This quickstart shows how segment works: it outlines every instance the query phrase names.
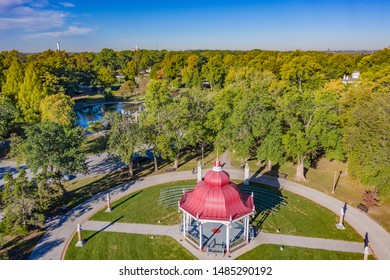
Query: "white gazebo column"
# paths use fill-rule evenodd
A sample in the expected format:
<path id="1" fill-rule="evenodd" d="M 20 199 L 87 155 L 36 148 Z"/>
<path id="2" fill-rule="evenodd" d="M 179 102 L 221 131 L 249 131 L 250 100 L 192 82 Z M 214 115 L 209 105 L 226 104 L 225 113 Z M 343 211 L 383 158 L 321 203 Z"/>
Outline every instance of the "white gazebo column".
<path id="1" fill-rule="evenodd" d="M 202 231 L 203 227 L 201 222 L 200 221 L 199 230 L 199 250 L 202 251 L 203 237 L 202 239 L 203 233 L 203 229 Z"/>
<path id="2" fill-rule="evenodd" d="M 226 253 L 227 255 L 230 251 L 230 223 L 229 221 L 226 225 Z"/>
<path id="3" fill-rule="evenodd" d="M 245 218 L 245 241 L 248 245 L 249 241 L 249 218 L 247 215 Z"/>
<path id="4" fill-rule="evenodd" d="M 187 224 L 187 217 L 186 212 L 183 211 L 183 223 L 182 221 L 183 225 L 183 233 L 184 239 L 186 238 Z"/>

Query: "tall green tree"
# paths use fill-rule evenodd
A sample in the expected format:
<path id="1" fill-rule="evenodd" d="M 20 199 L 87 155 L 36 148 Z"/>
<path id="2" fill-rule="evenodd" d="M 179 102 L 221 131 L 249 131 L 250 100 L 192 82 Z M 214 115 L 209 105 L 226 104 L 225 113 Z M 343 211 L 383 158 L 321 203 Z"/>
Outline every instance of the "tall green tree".
<path id="1" fill-rule="evenodd" d="M 43 223 L 44 217 L 37 209 L 37 194 L 36 187 L 32 182 L 28 181 L 25 169 L 21 169 L 17 178 L 13 178 L 11 174 L 7 173 L 4 178 L 6 182 L 1 193 L 3 203 L 5 204 L 4 213 L 4 219 L 2 222 L 7 233 L 16 234 L 26 234 L 30 226 L 37 226 L 42 223 Z"/>
<path id="2" fill-rule="evenodd" d="M 48 94 L 47 91 L 43 85 L 41 78 L 40 78 L 38 66 L 36 63 L 29 63 L 26 69 L 24 79 L 22 84 L 17 98 L 18 102 L 17 104 L 20 109 L 24 119 L 26 123 L 32 124 L 37 122 L 41 119 L 40 114 L 40 108 L 39 108 L 41 100 Z"/>
<path id="3" fill-rule="evenodd" d="M 136 120 L 134 116 L 117 113 L 114 113 L 110 121 L 111 128 L 109 132 L 108 145 L 108 150 L 117 155 L 128 167 L 128 174 L 130 178 L 133 177 L 133 156 L 143 148 L 144 141 L 143 140 L 143 133 L 139 124 Z"/>
<path id="4" fill-rule="evenodd" d="M 81 128 L 68 128 L 55 123 L 46 121 L 25 128 L 26 136 L 14 149 L 16 149 L 20 160 L 24 160 L 26 164 L 31 170 L 34 173 L 42 172 L 52 179 L 57 186 L 61 187 L 63 192 L 66 192 L 62 185 L 61 178 L 63 174 L 75 174 L 81 172 L 87 172 L 86 157 L 82 147 L 84 139 Z"/>
<path id="5" fill-rule="evenodd" d="M 2 94 L 10 98 L 11 100 L 16 101 L 17 99 L 20 88 L 23 81 L 24 75 L 24 70 L 21 63 L 20 63 L 18 59 L 15 58 L 12 62 L 11 66 L 5 71 L 5 82 L 2 88 Z"/>
<path id="6" fill-rule="evenodd" d="M 205 80 L 209 82 L 212 88 L 216 87 L 219 88 L 223 87 L 225 79 L 226 73 L 227 72 L 224 63 L 223 65 L 222 56 L 218 54 L 209 58 L 208 62 L 202 66 L 202 75 L 205 79 Z"/>
<path id="7" fill-rule="evenodd" d="M 348 114 L 347 121 L 345 125 L 344 143 L 348 159 L 348 164 L 349 172 L 354 176 L 358 178 L 364 183 L 379 187 L 380 191 L 386 194 L 390 193 L 389 185 L 390 179 L 390 95 L 388 91 L 387 93 L 379 93 L 371 94 L 368 100 L 364 102 L 358 102 L 345 113 Z"/>
<path id="8" fill-rule="evenodd" d="M 62 93 L 47 96 L 41 101 L 40 105 L 41 115 L 42 121 L 49 121 L 57 123 L 64 126 L 72 126 L 75 120 L 75 115 L 73 107 L 74 105 L 74 100 L 69 96 Z"/>
<path id="9" fill-rule="evenodd" d="M 2 96 L 0 96 L 0 142 L 7 136 L 12 125 L 19 115 L 17 110 L 15 106 L 11 100 L 6 97 Z"/>

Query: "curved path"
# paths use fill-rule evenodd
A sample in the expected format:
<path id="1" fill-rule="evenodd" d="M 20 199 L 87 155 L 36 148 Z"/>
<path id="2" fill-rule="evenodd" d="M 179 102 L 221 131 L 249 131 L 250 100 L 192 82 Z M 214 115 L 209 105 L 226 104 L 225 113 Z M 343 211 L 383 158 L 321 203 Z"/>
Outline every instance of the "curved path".
<path id="1" fill-rule="evenodd" d="M 100 193 L 76 207 L 64 215 L 56 217 L 46 223 L 46 232 L 40 240 L 30 256 L 30 259 L 53 259 L 57 260 L 61 259 L 67 243 L 74 233 L 76 228 L 77 223 L 84 223 L 92 214 L 105 207 L 105 195 L 109 192 L 113 201 L 131 193 L 155 185 L 175 181 L 192 179 L 196 179 L 196 173 L 195 175 L 190 171 L 185 171 L 151 176 L 128 182 L 110 190 Z M 377 259 L 385 259 L 390 260 L 390 234 L 374 221 L 365 214 L 351 207 L 349 207 L 346 213 L 345 219 L 363 238 L 368 233 L 370 243 L 370 247 Z M 329 209 L 338 215 L 342 206 L 345 203 L 320 192 L 305 186 L 282 179 L 262 175 L 258 176 L 253 175 L 250 181 L 266 184 L 275 187 L 282 188 L 307 198 Z M 243 171 L 234 169 L 225 169 L 230 175 L 232 179 L 243 180 Z M 290 244 L 296 244 L 298 239 Z M 363 250 L 363 242 L 360 249 Z M 186 241 L 180 244 L 186 244 Z M 254 246 L 255 243 L 248 246 Z"/>

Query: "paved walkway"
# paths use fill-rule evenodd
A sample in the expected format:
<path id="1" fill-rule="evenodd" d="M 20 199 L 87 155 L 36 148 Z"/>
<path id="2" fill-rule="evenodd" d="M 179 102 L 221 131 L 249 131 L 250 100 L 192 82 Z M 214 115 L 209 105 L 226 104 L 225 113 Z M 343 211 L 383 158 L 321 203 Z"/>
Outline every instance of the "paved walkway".
<path id="1" fill-rule="evenodd" d="M 40 240 L 30 256 L 30 259 L 60 259 L 68 241 L 71 238 L 75 231 L 77 223 L 84 223 L 92 215 L 99 210 L 105 207 L 105 196 L 108 191 L 113 201 L 131 193 L 154 185 L 174 181 L 192 179 L 196 179 L 196 173 L 195 175 L 190 171 L 185 171 L 146 177 L 135 181 L 131 181 L 105 192 L 100 193 L 76 207 L 64 215 L 54 218 L 47 222 L 46 232 Z M 345 220 L 363 237 L 368 233 L 370 243 L 370 247 L 377 259 L 383 259 L 390 260 L 390 234 L 374 221 L 365 214 L 354 208 L 349 207 L 346 213 Z M 282 179 L 266 176 L 253 175 L 251 181 L 262 183 L 287 190 L 305 197 L 329 209 L 338 215 L 343 204 L 345 203 L 341 201 L 308 187 Z M 298 237 L 289 237 L 285 236 L 284 244 L 294 246 L 300 245 L 310 246 L 320 239 L 303 240 Z M 225 169 L 230 175 L 232 179 L 244 180 L 244 171 L 235 169 Z M 249 249 L 257 244 L 254 242 L 262 242 L 261 238 L 257 239 L 246 248 Z M 192 246 L 184 242 L 180 242 L 185 246 Z M 265 235 L 269 241 L 272 235 Z M 242 252 L 236 251 L 237 254 Z M 362 252 L 362 244 L 360 248 Z"/>
<path id="2" fill-rule="evenodd" d="M 357 253 L 361 253 L 363 258 L 363 242 L 353 242 L 315 238 L 266 233 L 260 233 L 250 244 L 239 249 L 232 253 L 230 257 L 212 254 L 208 256 L 207 254 L 202 253 L 183 239 L 178 233 L 179 225 L 168 226 L 122 223 L 115 223 L 96 221 L 86 221 L 83 225 L 83 230 L 118 232 L 138 234 L 163 235 L 172 237 L 199 259 L 204 260 L 212 259 L 216 260 L 233 259 L 258 246 L 264 244 L 273 244 L 287 246 L 293 246 L 317 249 Z"/>

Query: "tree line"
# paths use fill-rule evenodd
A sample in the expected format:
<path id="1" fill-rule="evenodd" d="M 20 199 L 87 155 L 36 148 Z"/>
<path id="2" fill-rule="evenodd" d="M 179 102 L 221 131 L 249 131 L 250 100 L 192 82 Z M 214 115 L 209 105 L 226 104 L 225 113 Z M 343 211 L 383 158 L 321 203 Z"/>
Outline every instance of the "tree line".
<path id="1" fill-rule="evenodd" d="M 129 176 L 133 175 L 133 155 L 146 148 L 153 152 L 155 170 L 159 169 L 157 157 L 173 160 L 173 167 L 177 167 L 179 159 L 188 147 L 202 149 L 208 146 L 221 151 L 228 149 L 243 162 L 253 158 L 267 163 L 268 168 L 289 161 L 296 164 L 296 179 L 305 181 L 305 169 L 315 165 L 316 161 L 322 157 L 348 162 L 348 172 L 367 184 L 377 186 L 383 194 L 389 193 L 390 159 L 389 129 L 390 123 L 390 50 L 386 49 L 370 54 L 329 53 L 310 51 L 281 52 L 256 50 L 248 51 L 116 51 L 104 49 L 98 53 L 72 53 L 48 51 L 37 54 L 24 54 L 14 51 L 0 53 L 0 138 L 12 138 L 12 150 L 36 175 L 35 184 L 29 183 L 22 171 L 18 178 L 6 177 L 8 183 L 2 193 L 2 204 L 6 209 L 8 229 L 17 224 L 24 230 L 30 221 L 33 226 L 41 214 L 51 207 L 65 191 L 62 186 L 61 177 L 64 173 L 86 172 L 85 155 L 82 150 L 82 130 L 74 125 L 74 96 L 82 90 L 82 86 L 98 86 L 107 87 L 118 82 L 116 75 L 123 74 L 122 86 L 136 87 L 139 76 L 148 75 L 151 79 L 147 86 L 145 97 L 145 109 L 138 117 L 116 114 L 106 116 L 110 129 L 105 139 L 107 148 L 129 166 Z M 355 70 L 362 72 L 358 82 L 343 84 L 341 80 L 344 75 L 350 75 Z M 29 204 L 27 198 L 40 202 Z M 18 208 L 8 205 L 25 205 Z M 16 132 L 19 136 L 9 136 Z"/>

